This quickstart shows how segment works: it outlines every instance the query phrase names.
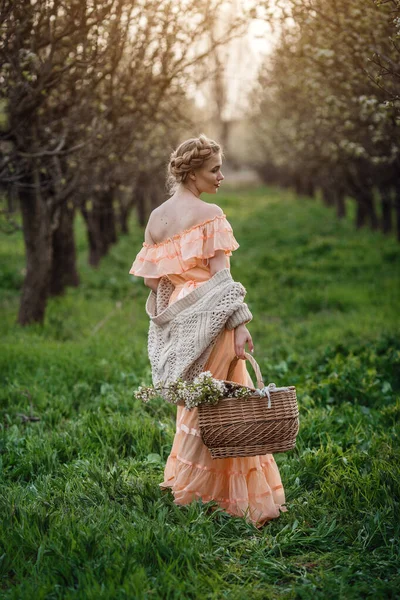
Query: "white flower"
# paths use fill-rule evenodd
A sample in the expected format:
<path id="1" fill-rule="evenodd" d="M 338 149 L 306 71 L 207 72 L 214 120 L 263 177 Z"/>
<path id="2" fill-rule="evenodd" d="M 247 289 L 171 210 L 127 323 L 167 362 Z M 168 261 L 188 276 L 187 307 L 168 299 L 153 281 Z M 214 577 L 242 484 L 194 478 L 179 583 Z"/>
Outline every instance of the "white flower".
<path id="1" fill-rule="evenodd" d="M 180 378 L 174 382 L 167 385 L 161 385 L 157 387 L 152 386 L 146 387 L 140 386 L 135 393 L 135 397 L 147 402 L 153 397 L 160 396 L 170 403 L 178 404 L 183 404 L 189 410 L 201 404 L 217 404 L 222 397 L 240 397 L 244 398 L 251 394 L 251 389 L 239 384 L 231 384 L 226 385 L 223 380 L 213 378 L 211 371 L 204 371 L 191 382 L 185 381 Z"/>

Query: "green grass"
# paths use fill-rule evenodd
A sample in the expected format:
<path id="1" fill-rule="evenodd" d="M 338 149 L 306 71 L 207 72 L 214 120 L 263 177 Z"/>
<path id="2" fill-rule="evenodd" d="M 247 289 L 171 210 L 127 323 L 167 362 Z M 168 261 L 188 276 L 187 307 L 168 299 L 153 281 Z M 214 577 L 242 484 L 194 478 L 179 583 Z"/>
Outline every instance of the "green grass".
<path id="1" fill-rule="evenodd" d="M 96 271 L 87 266 L 87 247 L 82 221 L 76 228 L 82 285 L 49 302 L 45 324 L 24 329 L 15 324 L 24 265 L 22 238 L 18 234 L 0 239 L 1 356 L 1 402 L 0 555 L 1 597 L 6 599 L 111 598 L 207 599 L 215 600 L 399 598 L 399 491 L 400 339 L 399 335 L 400 245 L 392 238 L 366 230 L 355 231 L 350 217 L 341 222 L 321 203 L 270 188 L 226 192 L 217 198 L 233 226 L 240 248 L 231 256 L 231 274 L 247 288 L 246 300 L 255 316 L 249 327 L 265 383 L 297 386 L 300 415 L 300 430 L 295 451 L 275 455 L 285 489 L 288 511 L 260 530 L 219 510 L 211 513 L 200 501 L 184 507 L 175 507 L 171 494 L 158 489 L 175 430 L 175 408 L 158 400 L 145 405 L 133 400 L 133 390 L 151 380 L 146 348 L 148 324 L 144 309 L 148 292 L 141 279 L 127 275 L 143 240 L 143 231 L 133 224 L 130 236 L 122 238 Z M 41 417 L 39 422 L 22 422 L 21 414 Z"/>

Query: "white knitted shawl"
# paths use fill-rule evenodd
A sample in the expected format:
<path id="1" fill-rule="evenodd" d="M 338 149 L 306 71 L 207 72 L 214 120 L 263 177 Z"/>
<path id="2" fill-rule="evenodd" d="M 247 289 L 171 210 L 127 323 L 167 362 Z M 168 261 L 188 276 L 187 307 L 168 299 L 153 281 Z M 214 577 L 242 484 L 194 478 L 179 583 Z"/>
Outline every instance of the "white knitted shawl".
<path id="1" fill-rule="evenodd" d="M 161 278 L 158 285 L 157 292 L 151 291 L 146 303 L 146 311 L 150 319 L 148 338 L 148 352 L 152 370 L 153 385 L 166 385 L 175 381 L 180 377 L 187 381 L 191 381 L 202 372 L 218 336 L 224 328 L 233 329 L 240 324 L 252 321 L 252 314 L 243 300 L 247 292 L 242 284 L 233 280 L 229 268 L 219 271 L 203 284 L 169 306 L 168 301 L 175 287 L 166 275 Z"/>

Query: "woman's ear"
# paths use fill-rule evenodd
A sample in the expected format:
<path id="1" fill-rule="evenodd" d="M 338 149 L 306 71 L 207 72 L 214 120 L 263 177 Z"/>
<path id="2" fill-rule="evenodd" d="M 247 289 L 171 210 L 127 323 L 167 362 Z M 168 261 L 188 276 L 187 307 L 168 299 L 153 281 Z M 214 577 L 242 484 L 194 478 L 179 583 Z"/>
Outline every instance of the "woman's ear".
<path id="1" fill-rule="evenodd" d="M 190 178 L 193 180 L 197 179 L 196 178 L 195 174 L 192 170 L 190 173 Z"/>

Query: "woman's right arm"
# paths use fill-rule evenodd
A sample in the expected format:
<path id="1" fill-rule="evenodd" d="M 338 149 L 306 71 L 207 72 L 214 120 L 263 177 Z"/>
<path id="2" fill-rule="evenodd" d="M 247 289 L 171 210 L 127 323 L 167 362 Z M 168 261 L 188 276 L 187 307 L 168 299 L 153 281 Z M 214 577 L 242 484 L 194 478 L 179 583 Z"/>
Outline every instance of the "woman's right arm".
<path id="1" fill-rule="evenodd" d="M 161 278 L 144 278 L 144 284 L 155 292 L 157 292 L 158 285 Z"/>

